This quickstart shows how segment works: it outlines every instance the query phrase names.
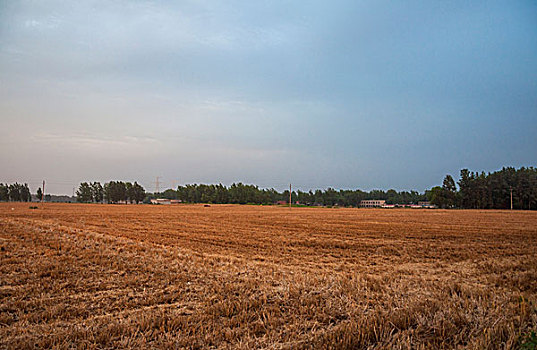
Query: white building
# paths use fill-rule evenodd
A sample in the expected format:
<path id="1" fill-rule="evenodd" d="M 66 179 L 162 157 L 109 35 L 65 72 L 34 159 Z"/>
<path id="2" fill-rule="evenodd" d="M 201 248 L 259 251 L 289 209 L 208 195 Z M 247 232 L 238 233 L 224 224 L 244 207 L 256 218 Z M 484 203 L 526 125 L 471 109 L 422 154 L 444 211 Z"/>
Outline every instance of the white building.
<path id="1" fill-rule="evenodd" d="M 165 199 L 159 198 L 157 199 L 151 199 L 151 204 L 160 204 L 167 205 L 171 204 L 171 200 L 169 199 Z"/>
<path id="2" fill-rule="evenodd" d="M 174 204 L 178 204 L 182 203 L 182 200 L 171 199 L 160 198 L 156 198 L 158 199 L 151 199 L 151 204 L 160 204 L 167 205 Z"/>
<path id="3" fill-rule="evenodd" d="M 360 203 L 360 207 L 370 208 L 377 207 L 381 207 L 385 205 L 387 201 L 383 200 L 362 200 Z"/>

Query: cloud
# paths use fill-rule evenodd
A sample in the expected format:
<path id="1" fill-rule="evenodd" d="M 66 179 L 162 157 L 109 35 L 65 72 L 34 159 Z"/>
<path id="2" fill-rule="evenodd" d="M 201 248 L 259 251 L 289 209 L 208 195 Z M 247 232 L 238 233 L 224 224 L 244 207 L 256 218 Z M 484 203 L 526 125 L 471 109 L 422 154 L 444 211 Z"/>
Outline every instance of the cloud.
<path id="1" fill-rule="evenodd" d="M 370 1 L 305 2 L 181 1 L 22 1 L 0 2 L 0 145 L 0 157 L 14 177 L 32 170 L 26 163 L 35 161 L 52 176 L 64 173 L 92 176 L 128 176 L 128 170 L 148 182 L 158 168 L 162 175 L 216 181 L 245 179 L 266 184 L 291 181 L 316 186 L 423 188 L 423 183 L 430 184 L 443 172 L 457 173 L 459 165 L 481 167 L 534 161 L 530 149 L 536 148 L 537 87 L 536 30 L 533 15 L 536 6 L 526 2 L 514 4 L 424 3 L 389 4 Z"/>

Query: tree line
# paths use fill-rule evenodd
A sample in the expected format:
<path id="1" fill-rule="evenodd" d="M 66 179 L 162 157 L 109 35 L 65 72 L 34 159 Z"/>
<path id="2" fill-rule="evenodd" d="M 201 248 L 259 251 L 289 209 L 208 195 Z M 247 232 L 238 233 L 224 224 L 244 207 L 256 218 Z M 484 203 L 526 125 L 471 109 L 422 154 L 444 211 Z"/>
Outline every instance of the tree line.
<path id="1" fill-rule="evenodd" d="M 350 207 L 359 205 L 362 200 L 374 199 L 385 200 L 387 204 L 415 204 L 420 201 L 428 201 L 441 208 L 486 209 L 510 209 L 512 204 L 513 209 L 537 210 L 537 169 L 533 167 L 522 167 L 518 169 L 511 167 L 506 167 L 494 172 L 480 173 L 462 169 L 457 183 L 450 174 L 446 175 L 441 186 L 434 187 L 422 194 L 416 191 L 376 190 L 369 191 L 355 190 L 337 190 L 330 188 L 323 190 L 291 191 L 291 200 L 294 204 Z M 187 203 L 244 204 L 271 204 L 289 201 L 289 189 L 281 192 L 274 189 L 262 189 L 252 184 L 234 183 L 230 186 L 210 184 L 189 184 L 159 193 L 146 193 L 144 188 L 136 182 L 111 181 L 102 185 L 98 182 L 82 182 L 76 193 L 78 202 L 91 203 L 148 202 L 153 198 L 177 199 Z M 0 184 L 0 201 L 31 201 L 32 197 L 27 184 Z M 43 196 L 39 187 L 36 194 L 38 199 Z"/>
<path id="2" fill-rule="evenodd" d="M 458 190 L 452 175 L 446 175 L 443 182 L 442 186 L 433 187 L 428 194 L 432 203 L 442 208 L 485 209 L 511 209 L 511 193 L 513 209 L 524 209 L 533 210 L 537 209 L 537 169 L 532 167 L 521 167 L 519 170 L 512 167 L 505 167 L 498 171 L 486 173 L 472 172 L 467 169 L 460 170 L 460 178 L 458 182 Z"/>
<path id="3" fill-rule="evenodd" d="M 78 202 L 87 203 L 101 203 L 105 202 L 110 203 L 117 203 L 121 202 L 138 203 L 142 202 L 146 198 L 146 193 L 144 188 L 136 182 L 132 183 L 119 181 L 111 181 L 103 185 L 99 182 L 94 182 L 90 183 L 86 182 L 81 183 L 76 193 Z"/>
<path id="4" fill-rule="evenodd" d="M 4 184 L 0 183 L 0 201 L 19 201 L 28 202 L 32 200 L 30 190 L 27 184 L 21 184 L 17 183 L 13 184 Z"/>
<path id="5" fill-rule="evenodd" d="M 221 184 L 190 184 L 183 186 L 178 186 L 177 190 L 169 189 L 161 193 L 152 195 L 153 198 L 177 199 L 189 203 L 241 204 L 273 204 L 282 201 L 289 202 L 289 189 L 279 193 L 276 189 L 261 189 L 257 186 L 239 183 L 234 183 L 228 187 Z M 331 206 L 358 206 L 361 200 L 370 199 L 383 199 L 390 204 L 409 204 L 418 202 L 426 199 L 426 195 L 413 191 L 404 191 L 398 192 L 392 189 L 387 191 L 379 190 L 374 190 L 367 192 L 360 190 L 336 190 L 332 188 L 324 190 L 311 190 L 307 192 L 299 190 L 291 192 L 291 202 L 297 204 Z"/>

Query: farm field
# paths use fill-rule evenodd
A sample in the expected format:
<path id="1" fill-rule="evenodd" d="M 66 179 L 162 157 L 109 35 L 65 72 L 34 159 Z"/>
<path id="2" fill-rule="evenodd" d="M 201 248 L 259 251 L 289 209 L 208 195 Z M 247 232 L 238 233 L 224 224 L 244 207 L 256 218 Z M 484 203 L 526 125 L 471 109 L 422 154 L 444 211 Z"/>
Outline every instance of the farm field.
<path id="1" fill-rule="evenodd" d="M 197 205 L 156 206 L 130 205 L 39 204 L 39 209 L 29 209 L 29 203 L 0 203 L 0 348 L 212 348 L 235 349 L 266 348 L 274 349 L 347 348 L 382 349 L 502 349 L 519 348 L 531 332 L 537 330 L 537 212 L 452 210 L 288 208 L 271 206 Z"/>

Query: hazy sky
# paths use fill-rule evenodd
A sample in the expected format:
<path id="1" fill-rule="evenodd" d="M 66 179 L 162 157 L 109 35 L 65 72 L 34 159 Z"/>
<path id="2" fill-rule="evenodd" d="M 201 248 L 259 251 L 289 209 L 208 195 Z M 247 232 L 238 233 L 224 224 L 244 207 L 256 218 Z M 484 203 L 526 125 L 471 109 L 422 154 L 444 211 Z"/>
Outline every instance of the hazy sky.
<path id="1" fill-rule="evenodd" d="M 537 158 L 537 1 L 188 1 L 0 1 L 0 182 L 29 181 L 32 193 L 43 178 L 52 193 L 69 193 L 81 181 L 137 180 L 153 192 L 155 177 L 160 175 L 164 187 L 187 183 L 230 183 L 240 181 L 283 190 L 291 181 L 297 188 L 425 189 L 440 183 L 447 172 L 458 178 L 459 169 L 494 171 L 504 166 L 535 166 Z"/>

